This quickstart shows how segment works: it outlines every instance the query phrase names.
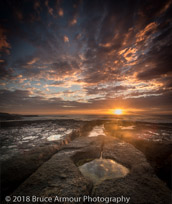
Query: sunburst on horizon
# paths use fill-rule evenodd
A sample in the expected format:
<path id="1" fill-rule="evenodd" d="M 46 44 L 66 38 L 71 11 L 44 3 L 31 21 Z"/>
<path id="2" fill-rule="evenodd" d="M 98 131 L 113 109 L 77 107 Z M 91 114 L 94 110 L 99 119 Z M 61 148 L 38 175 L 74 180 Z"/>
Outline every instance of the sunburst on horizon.
<path id="1" fill-rule="evenodd" d="M 119 115 L 121 115 L 123 113 L 122 109 L 115 109 L 114 112 L 114 114 Z"/>

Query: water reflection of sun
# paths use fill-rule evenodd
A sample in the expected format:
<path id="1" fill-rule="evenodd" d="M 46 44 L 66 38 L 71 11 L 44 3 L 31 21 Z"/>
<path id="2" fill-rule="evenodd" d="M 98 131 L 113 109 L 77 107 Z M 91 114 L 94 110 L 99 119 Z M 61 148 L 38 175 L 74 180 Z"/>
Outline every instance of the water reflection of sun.
<path id="1" fill-rule="evenodd" d="M 114 112 L 114 114 L 119 115 L 121 115 L 123 111 L 121 110 L 123 109 L 115 109 Z"/>

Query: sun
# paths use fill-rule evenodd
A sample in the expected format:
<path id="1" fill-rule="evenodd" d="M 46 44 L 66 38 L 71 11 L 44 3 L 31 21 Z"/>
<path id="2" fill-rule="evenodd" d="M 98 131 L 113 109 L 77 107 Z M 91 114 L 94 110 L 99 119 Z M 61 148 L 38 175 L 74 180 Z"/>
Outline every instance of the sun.
<path id="1" fill-rule="evenodd" d="M 121 115 L 123 111 L 121 110 L 123 109 L 115 109 L 114 112 L 114 114 L 119 115 Z"/>

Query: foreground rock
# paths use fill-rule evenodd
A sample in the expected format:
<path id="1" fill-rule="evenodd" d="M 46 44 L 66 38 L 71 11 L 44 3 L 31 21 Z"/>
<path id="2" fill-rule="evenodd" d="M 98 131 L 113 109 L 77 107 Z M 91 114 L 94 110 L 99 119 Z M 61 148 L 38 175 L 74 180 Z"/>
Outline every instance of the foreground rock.
<path id="1" fill-rule="evenodd" d="M 120 197 L 122 195 L 130 198 L 130 203 L 167 203 L 167 204 L 171 202 L 170 191 L 166 186 L 154 173 L 151 167 L 147 162 L 143 154 L 132 146 L 124 142 L 113 142 L 113 139 L 107 138 L 105 141 L 103 156 L 105 158 L 111 158 L 122 164 L 130 169 L 130 173 L 126 177 L 114 180 L 107 180 L 103 182 L 99 185 L 94 188 L 92 195 L 97 196 L 111 197 L 115 195 Z"/>
<path id="2" fill-rule="evenodd" d="M 128 203 L 147 203 L 166 204 L 170 203 L 170 191 L 162 181 L 154 174 L 153 170 L 146 160 L 142 153 L 131 145 L 120 141 L 120 140 L 109 137 L 97 136 L 99 137 L 81 137 L 74 140 L 62 149 L 46 162 L 33 174 L 16 190 L 13 192 L 13 196 L 22 195 L 32 196 L 36 196 L 38 199 L 38 203 L 45 203 L 39 200 L 40 197 L 51 197 L 53 202 L 57 197 L 62 200 L 56 200 L 61 203 L 83 203 L 82 198 L 85 196 L 90 196 L 90 200 L 86 200 L 84 203 L 91 203 L 91 198 L 102 197 L 119 197 L 124 196 L 129 198 L 130 202 Z M 129 172 L 126 177 L 106 180 L 94 186 L 92 181 L 84 177 L 79 170 L 78 165 L 82 165 L 86 162 L 100 157 L 102 150 L 103 152 L 103 158 L 112 159 L 128 168 Z M 74 199 L 72 200 L 63 200 L 63 199 L 65 197 Z M 98 199 L 93 203 L 101 203 Z M 126 200 L 121 200 L 121 203 L 126 203 Z M 34 203 L 32 199 L 30 203 Z M 22 203 L 28 203 L 27 201 Z M 114 200 L 112 203 L 117 201 Z M 79 200 L 74 200 L 78 198 Z"/>
<path id="3" fill-rule="evenodd" d="M 3 162 L 1 162 L 1 199 L 3 200 L 5 196 L 10 194 L 11 193 L 25 180 L 33 173 L 45 162 L 48 160 L 56 153 L 65 145 L 69 143 L 70 141 L 79 136 L 80 132 L 79 131 L 75 131 L 71 134 L 67 135 L 65 139 L 60 140 L 52 142 L 47 142 L 47 144 L 39 147 L 34 148 L 30 151 L 19 154 Z"/>
<path id="4" fill-rule="evenodd" d="M 124 122 L 120 122 L 120 124 L 116 124 L 115 122 L 110 122 L 105 124 L 105 128 L 107 135 L 113 136 L 133 145 L 136 148 L 142 152 L 145 156 L 147 160 L 153 168 L 157 176 L 164 181 L 165 181 L 170 189 L 172 189 L 171 183 L 172 179 L 171 175 L 172 169 L 172 155 L 171 126 L 168 124 L 162 124 L 158 126 L 158 124 L 134 123 Z M 151 136 L 147 137 L 150 139 L 145 139 L 147 135 L 146 132 L 151 134 Z M 167 135 L 167 137 L 163 139 L 163 134 Z M 156 135 L 157 139 L 155 140 L 153 139 Z M 137 137 L 137 135 L 141 135 L 141 137 Z M 124 129 L 120 129 L 121 126 Z M 134 127 L 136 128 L 131 128 Z"/>

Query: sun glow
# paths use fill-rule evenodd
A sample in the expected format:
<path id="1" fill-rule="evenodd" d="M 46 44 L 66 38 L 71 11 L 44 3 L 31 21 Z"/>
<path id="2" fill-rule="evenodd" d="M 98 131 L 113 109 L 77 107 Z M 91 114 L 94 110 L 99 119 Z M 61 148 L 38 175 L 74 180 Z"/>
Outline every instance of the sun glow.
<path id="1" fill-rule="evenodd" d="M 119 115 L 121 115 L 123 111 L 121 110 L 123 109 L 115 109 L 114 112 L 114 114 Z"/>

